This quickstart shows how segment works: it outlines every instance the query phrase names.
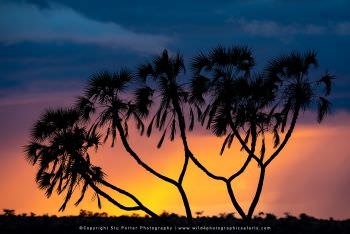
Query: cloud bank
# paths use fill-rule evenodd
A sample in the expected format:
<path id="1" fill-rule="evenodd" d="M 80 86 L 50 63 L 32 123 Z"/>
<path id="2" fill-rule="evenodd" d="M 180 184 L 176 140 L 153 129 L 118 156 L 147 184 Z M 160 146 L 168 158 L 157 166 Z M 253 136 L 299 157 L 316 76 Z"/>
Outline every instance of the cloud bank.
<path id="1" fill-rule="evenodd" d="M 350 35 L 350 22 L 345 22 L 329 23 L 328 25 L 306 24 L 299 24 L 295 23 L 289 24 L 282 24 L 278 22 L 269 20 L 249 20 L 244 18 L 236 19 L 231 18 L 227 21 L 234 25 L 237 30 L 253 36 L 272 37 L 279 37 L 301 35 L 313 35 L 334 34 L 342 36 L 343 35 Z"/>
<path id="2" fill-rule="evenodd" d="M 350 22 L 341 22 L 343 23 L 338 23 L 335 27 L 335 32 L 336 30 L 337 34 L 344 35 L 350 35 Z"/>
<path id="3" fill-rule="evenodd" d="M 48 8 L 39 8 L 34 5 L 26 3 L 5 3 L 0 6 L 0 43 L 12 44 L 26 41 L 37 42 L 66 42 L 84 44 L 93 44 L 115 48 L 120 48 L 133 51 L 145 53 L 157 53 L 167 46 L 172 41 L 169 37 L 162 35 L 155 35 L 144 33 L 135 32 L 115 23 L 106 23 L 93 20 L 81 15 L 70 8 L 58 5 L 52 5 Z"/>

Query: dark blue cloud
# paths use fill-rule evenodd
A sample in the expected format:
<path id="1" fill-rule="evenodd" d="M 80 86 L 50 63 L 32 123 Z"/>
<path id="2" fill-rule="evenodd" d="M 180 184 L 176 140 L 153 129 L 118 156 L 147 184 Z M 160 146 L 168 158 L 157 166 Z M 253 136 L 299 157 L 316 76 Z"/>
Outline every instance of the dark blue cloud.
<path id="1" fill-rule="evenodd" d="M 133 67 L 164 47 L 183 53 L 187 62 L 189 58 L 201 50 L 205 51 L 219 44 L 226 45 L 246 45 L 252 48 L 256 55 L 259 69 L 263 67 L 270 58 L 296 50 L 302 51 L 313 49 L 318 51 L 321 70 L 328 70 L 337 76 L 333 98 L 334 108 L 350 109 L 350 68 L 347 64 L 350 57 L 350 16 L 348 12 L 350 2 L 343 0 L 327 1 L 323 0 L 311 1 L 291 0 L 279 1 L 275 0 L 195 1 L 176 1 L 171 4 L 167 1 L 99 1 L 95 0 L 89 1 L 59 0 L 54 1 L 42 0 L 0 1 L 0 5 L 11 4 L 36 6 L 38 12 L 50 12 L 50 10 L 62 9 L 73 18 L 66 17 L 62 26 L 37 23 L 38 33 L 32 35 L 19 27 L 20 20 L 0 23 L 0 96 L 8 95 L 15 90 L 29 93 L 34 90 L 67 89 L 67 83 L 72 90 L 82 86 L 87 77 L 93 72 L 103 69 L 116 69 L 123 66 Z M 109 27 L 115 30 L 115 41 L 107 40 Z M 145 35 L 157 43 L 145 43 Z M 127 35 L 126 40 L 118 41 L 118 35 Z M 80 28 L 77 19 L 88 25 Z M 11 14 L 11 12 L 0 12 L 2 16 Z M 10 27 L 12 35 L 6 34 Z M 26 18 L 29 22 L 34 19 Z M 93 31 L 92 25 L 97 26 Z"/>
<path id="2" fill-rule="evenodd" d="M 0 68 L 1 72 L 0 87 L 0 93 L 6 94 L 10 94 L 14 92 L 29 91 L 38 92 L 63 89 L 76 89 L 82 85 L 89 77 L 93 73 L 100 70 L 116 70 L 122 67 L 132 67 L 136 61 L 140 61 L 144 58 L 126 51 L 116 51 L 103 47 L 92 45 L 80 45 L 68 43 L 59 44 L 41 43 L 32 43 L 26 42 L 9 46 L 5 45 L 0 45 Z M 53 86 L 48 85 L 51 81 Z"/>
<path id="3" fill-rule="evenodd" d="M 345 0 L 325 1 L 327 0 L 305 1 L 250 0 L 212 1 L 193 1 L 179 0 L 170 5 L 168 1 L 152 0 L 140 0 L 121 1 L 107 0 L 102 3 L 98 0 L 83 1 L 61 0 L 56 0 L 55 2 L 68 6 L 92 19 L 108 22 L 114 22 L 137 29 L 143 29 L 165 31 L 177 29 L 178 30 L 188 29 L 187 26 L 200 25 L 210 26 L 219 24 L 230 18 L 242 18 L 261 20 L 270 20 L 282 23 L 312 23 L 316 24 L 320 23 L 324 24 L 330 21 L 348 21 L 350 17 L 348 13 L 349 2 Z M 44 0 L 27 0 L 42 7 L 49 6 L 52 1 Z"/>

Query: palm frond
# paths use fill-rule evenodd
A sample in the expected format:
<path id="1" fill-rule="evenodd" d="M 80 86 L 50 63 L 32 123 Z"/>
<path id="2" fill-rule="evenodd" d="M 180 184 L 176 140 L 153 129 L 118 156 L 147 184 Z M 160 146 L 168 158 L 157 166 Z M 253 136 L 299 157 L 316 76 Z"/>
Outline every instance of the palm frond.
<path id="1" fill-rule="evenodd" d="M 230 148 L 233 142 L 235 134 L 232 132 L 231 133 L 227 143 L 227 147 Z"/>
<path id="2" fill-rule="evenodd" d="M 276 148 L 280 143 L 280 138 L 277 127 L 274 127 L 273 130 L 273 138 L 274 142 L 273 147 Z"/>
<path id="3" fill-rule="evenodd" d="M 206 55 L 202 52 L 193 58 L 193 59 L 191 63 L 191 67 L 195 75 L 199 75 L 202 70 L 210 71 L 212 68 L 211 60 L 209 59 L 207 55 Z"/>
<path id="4" fill-rule="evenodd" d="M 219 115 L 225 114 L 227 113 L 223 113 L 224 109 L 223 111 L 222 106 L 220 106 L 220 100 L 216 99 L 214 102 L 211 106 L 210 110 L 208 114 L 207 129 L 210 129 L 211 127 L 212 122 L 213 124 L 213 119 L 214 119 L 216 115 L 218 118 L 219 121 L 223 119 L 222 117 L 221 119 Z M 220 110 L 220 114 L 217 115 L 217 109 L 218 110 Z"/>
<path id="5" fill-rule="evenodd" d="M 46 138 L 51 137 L 55 132 L 60 131 L 67 128 L 71 128 L 80 121 L 80 117 L 79 112 L 72 108 L 60 108 L 56 109 L 48 109 L 40 116 L 38 121 L 35 122 L 33 127 L 31 131 L 31 137 L 36 140 L 41 141 Z"/>
<path id="6" fill-rule="evenodd" d="M 32 141 L 28 144 L 29 145 L 24 146 L 24 150 L 27 161 L 33 165 L 36 164 L 37 161 L 40 155 L 39 154 L 41 149 L 45 147 L 45 146 L 36 142 Z"/>
<path id="7" fill-rule="evenodd" d="M 153 97 L 154 90 L 147 86 L 143 86 L 145 87 L 140 88 L 135 91 L 135 102 L 136 109 L 139 115 L 143 118 L 149 115 L 149 110 L 152 104 L 153 104 L 152 95 Z"/>
<path id="8" fill-rule="evenodd" d="M 260 157 L 261 161 L 263 161 L 265 154 L 266 150 L 265 141 L 264 135 L 262 138 L 262 144 L 260 152 Z"/>
<path id="9" fill-rule="evenodd" d="M 162 129 L 164 126 L 168 116 L 168 112 L 165 110 L 164 110 L 162 115 L 160 119 L 159 126 L 158 125 L 159 129 L 159 130 L 163 130 Z"/>
<path id="10" fill-rule="evenodd" d="M 197 121 L 201 121 L 202 111 L 200 107 L 196 104 L 195 105 L 196 109 L 197 113 L 196 111 L 197 115 Z"/>
<path id="11" fill-rule="evenodd" d="M 156 56 L 153 60 L 153 65 L 154 71 L 153 78 L 157 79 L 155 78 L 164 74 L 165 74 L 169 77 L 171 76 L 171 72 L 172 72 L 170 59 L 168 53 L 168 52 L 165 48 L 160 56 Z"/>
<path id="12" fill-rule="evenodd" d="M 288 59 L 288 57 L 286 56 L 280 56 L 270 61 L 269 64 L 266 69 L 266 73 L 269 80 L 270 79 L 272 83 L 276 83 L 282 81 L 282 78 L 286 76 L 286 70 Z"/>
<path id="13" fill-rule="evenodd" d="M 66 195 L 63 203 L 59 209 L 59 211 L 64 211 L 66 207 L 67 204 L 71 198 L 71 196 L 72 196 L 77 177 L 77 174 L 76 173 L 72 173 L 71 177 L 69 181 L 70 182 L 68 186 Z"/>
<path id="14" fill-rule="evenodd" d="M 226 134 L 228 124 L 227 113 L 225 108 L 220 106 L 221 107 L 217 108 L 217 111 L 214 116 L 212 122 L 213 123 L 211 127 L 210 127 L 215 135 L 218 136 L 222 136 Z M 209 117 L 208 123 L 210 121 L 211 121 Z"/>
<path id="15" fill-rule="evenodd" d="M 170 139 L 172 142 L 175 138 L 176 130 L 176 121 L 174 117 L 171 124 L 171 130 Z"/>
<path id="16" fill-rule="evenodd" d="M 281 113 L 282 122 L 281 123 L 281 132 L 284 133 L 285 127 L 287 123 L 292 104 L 291 105 L 291 100 L 288 100 L 286 104 L 284 106 Z"/>
<path id="17" fill-rule="evenodd" d="M 223 154 L 226 147 L 226 146 L 230 140 L 232 135 L 232 133 L 229 133 L 226 137 L 223 143 L 220 151 L 220 155 L 222 155 Z"/>
<path id="18" fill-rule="evenodd" d="M 302 55 L 298 52 L 293 52 L 289 55 L 288 56 L 287 63 L 285 68 L 286 70 L 287 77 L 299 77 L 302 71 L 303 73 L 304 69 L 304 60 Z"/>
<path id="19" fill-rule="evenodd" d="M 128 135 L 128 128 L 129 130 L 127 122 L 128 121 L 124 121 L 124 126 L 123 130 L 124 128 L 124 134 L 126 138 Z"/>
<path id="20" fill-rule="evenodd" d="M 125 90 L 130 84 L 133 81 L 134 77 L 131 71 L 125 68 L 122 69 L 121 68 L 118 72 L 114 72 L 112 76 L 112 87 L 109 87 L 115 89 L 116 91 L 121 92 Z"/>
<path id="21" fill-rule="evenodd" d="M 136 123 L 136 128 L 140 131 L 140 135 L 142 136 L 144 132 L 145 127 L 143 122 L 139 116 L 139 115 L 135 113 L 133 114 L 134 118 L 134 119 Z"/>
<path id="22" fill-rule="evenodd" d="M 186 72 L 186 68 L 185 68 L 183 56 L 178 53 L 177 53 L 175 57 L 173 57 L 171 62 L 173 71 L 173 75 L 176 76 L 182 72 L 184 73 Z"/>
<path id="23" fill-rule="evenodd" d="M 117 133 L 117 131 L 115 127 L 112 127 L 111 130 L 112 138 L 111 147 L 114 147 Z"/>
<path id="24" fill-rule="evenodd" d="M 162 145 L 165 137 L 166 131 L 166 129 L 165 129 L 157 145 L 157 148 L 160 148 Z"/>
<path id="25" fill-rule="evenodd" d="M 144 81 L 146 80 L 148 76 L 152 76 L 154 73 L 154 72 L 153 68 L 151 64 L 147 63 L 148 64 L 143 64 L 138 67 L 137 70 L 137 76 L 141 78 L 143 82 Z"/>
<path id="26" fill-rule="evenodd" d="M 159 128 L 161 120 L 162 113 L 164 110 L 164 112 L 168 111 L 166 110 L 167 109 L 163 110 L 162 105 L 158 110 L 156 114 L 156 127 Z"/>
<path id="27" fill-rule="evenodd" d="M 315 51 L 309 51 L 307 52 L 303 55 L 304 61 L 304 68 L 303 70 L 304 74 L 307 74 L 309 69 L 312 64 L 314 67 L 318 67 L 317 54 L 317 52 Z"/>
<path id="28" fill-rule="evenodd" d="M 90 166 L 90 168 L 92 172 L 92 179 L 94 182 L 98 182 L 104 179 L 106 175 L 102 170 L 102 168 L 97 166 Z"/>
<path id="29" fill-rule="evenodd" d="M 97 193 L 96 195 L 97 196 L 98 208 L 101 209 L 102 207 L 102 205 L 100 197 Z"/>
<path id="30" fill-rule="evenodd" d="M 51 185 L 51 179 L 52 179 L 54 175 L 46 172 L 41 172 L 37 174 L 36 179 L 37 182 L 40 189 L 45 190 L 49 189 L 49 188 Z M 49 197 L 50 197 L 51 193 L 46 193 L 46 196 Z"/>
<path id="31" fill-rule="evenodd" d="M 74 205 L 77 206 L 81 203 L 85 196 L 85 194 L 87 190 L 88 186 L 88 182 L 85 182 L 83 186 L 81 191 L 81 195 L 77 201 L 76 201 Z"/>
<path id="32" fill-rule="evenodd" d="M 108 127 L 104 138 L 103 143 L 106 143 L 109 137 L 111 132 L 111 128 L 109 127 Z"/>
<path id="33" fill-rule="evenodd" d="M 79 97 L 78 97 L 76 101 L 76 105 L 75 105 L 83 120 L 88 121 L 90 118 L 91 114 L 95 113 L 96 109 L 94 103 L 89 100 L 88 98 L 81 96 Z"/>
<path id="34" fill-rule="evenodd" d="M 148 129 L 147 127 L 147 132 L 146 133 L 147 137 L 151 137 L 150 136 L 152 132 L 153 124 L 156 117 L 156 114 L 152 119 L 150 123 L 149 124 Z"/>
<path id="35" fill-rule="evenodd" d="M 100 140 L 101 142 L 101 135 L 95 132 L 93 133 L 95 134 L 88 134 L 86 133 L 84 137 L 86 138 L 87 146 L 88 148 L 92 147 L 96 147 L 95 148 L 96 151 L 98 147 L 101 143 Z"/>
<path id="36" fill-rule="evenodd" d="M 331 103 L 325 98 L 323 97 L 319 97 L 318 108 L 318 115 L 317 119 L 319 123 L 323 121 L 324 118 L 327 113 L 329 113 L 330 107 L 331 107 Z"/>
<path id="37" fill-rule="evenodd" d="M 336 79 L 334 78 L 336 77 L 332 75 L 327 72 L 326 74 L 322 76 L 320 80 L 317 81 L 318 84 L 324 84 L 325 86 L 325 96 L 328 96 L 330 94 L 332 87 L 332 80 Z"/>
<path id="38" fill-rule="evenodd" d="M 203 126 L 208 113 L 211 107 L 211 105 L 209 104 L 204 111 L 201 117 L 201 125 Z"/>
<path id="39" fill-rule="evenodd" d="M 209 88 L 210 80 L 207 78 L 203 76 L 198 75 L 191 79 L 190 88 L 190 99 L 189 99 L 191 103 L 195 103 L 196 104 L 201 105 L 205 102 L 204 97 L 204 95 L 208 92 Z"/>
<path id="40" fill-rule="evenodd" d="M 194 127 L 194 115 L 193 110 L 194 109 L 190 108 L 190 118 L 189 131 L 192 131 Z"/>
<path id="41" fill-rule="evenodd" d="M 84 91 L 84 96 L 88 99 L 94 101 L 98 100 L 103 103 L 107 97 L 109 97 L 113 95 L 111 88 L 113 87 L 112 82 L 113 84 L 113 74 L 107 71 L 103 71 L 92 74 Z"/>

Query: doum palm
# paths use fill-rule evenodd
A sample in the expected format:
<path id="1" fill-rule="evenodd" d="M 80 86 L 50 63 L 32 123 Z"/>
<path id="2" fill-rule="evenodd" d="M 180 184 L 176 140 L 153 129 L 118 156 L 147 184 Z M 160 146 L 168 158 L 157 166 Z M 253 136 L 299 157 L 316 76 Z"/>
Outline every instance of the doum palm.
<path id="1" fill-rule="evenodd" d="M 32 128 L 31 140 L 29 144 L 25 146 L 26 156 L 29 162 L 38 167 L 36 178 L 39 188 L 45 190 L 48 197 L 55 191 L 60 195 L 65 192 L 65 199 L 59 211 L 65 210 L 67 204 L 72 197 L 73 193 L 80 188 L 80 196 L 75 203 L 76 206 L 82 201 L 88 188 L 91 188 L 98 203 L 98 207 L 101 208 L 101 196 L 119 208 L 127 211 L 136 210 L 141 210 L 155 218 L 159 217 L 146 207 L 134 196 L 128 192 L 118 187 L 111 184 L 104 179 L 105 175 L 100 168 L 91 164 L 90 159 L 89 151 L 92 147 L 96 149 L 100 144 L 100 135 L 95 132 L 88 132 L 85 127 L 85 121 L 82 121 L 80 113 L 74 109 L 68 108 L 61 108 L 54 110 L 46 110 Z M 101 189 L 101 185 L 107 187 L 132 199 L 136 204 L 136 206 L 124 206 Z"/>
<path id="2" fill-rule="evenodd" d="M 265 176 L 266 168 L 282 150 L 290 138 L 294 129 L 300 112 L 316 106 L 318 111 L 317 121 L 321 122 L 329 110 L 330 104 L 327 98 L 331 91 L 331 82 L 334 77 L 327 73 L 320 77 L 315 79 L 316 74 L 310 70 L 318 65 L 315 52 L 299 53 L 292 53 L 286 56 L 281 56 L 270 62 L 264 72 L 257 74 L 253 73 L 255 62 L 250 50 L 244 47 L 217 47 L 207 54 L 201 53 L 194 58 L 192 65 L 194 73 L 191 83 L 191 98 L 202 105 L 206 106 L 202 116 L 202 124 L 207 123 L 206 127 L 212 130 L 216 136 L 226 136 L 220 152 L 221 155 L 226 147 L 230 148 L 234 138 L 238 138 L 241 146 L 248 154 L 247 158 L 240 170 L 228 178 L 227 188 L 235 207 L 243 219 L 250 221 L 260 197 Z M 244 172 L 253 158 L 261 169 L 256 192 L 247 213 L 245 213 L 236 200 L 230 182 Z M 268 158 L 265 154 L 267 145 L 265 138 L 266 133 L 273 134 L 272 148 L 276 148 Z M 256 142 L 261 141 L 260 153 L 256 153 Z M 289 122 L 289 129 L 285 132 Z M 244 139 L 240 134 L 245 134 Z M 281 140 L 282 133 L 285 137 Z"/>

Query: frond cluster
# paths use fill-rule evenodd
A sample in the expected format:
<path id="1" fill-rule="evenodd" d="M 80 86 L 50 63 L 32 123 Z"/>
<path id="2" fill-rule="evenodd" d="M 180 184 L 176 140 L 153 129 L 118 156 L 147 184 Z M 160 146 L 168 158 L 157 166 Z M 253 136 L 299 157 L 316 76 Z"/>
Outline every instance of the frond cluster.
<path id="1" fill-rule="evenodd" d="M 313 108 L 315 102 L 318 106 L 318 119 L 320 123 L 329 111 L 330 103 L 326 98 L 330 93 L 333 76 L 328 73 L 315 81 L 310 73 L 311 68 L 318 68 L 318 62 L 314 50 L 303 54 L 295 52 L 285 56 L 281 56 L 271 61 L 263 73 L 253 75 L 252 70 L 255 64 L 253 56 L 250 50 L 244 47 L 234 47 L 226 48 L 219 46 L 207 54 L 201 53 L 193 59 L 192 68 L 194 75 L 190 83 L 190 100 L 201 105 L 208 103 L 201 117 L 201 122 L 217 136 L 227 135 L 220 153 L 223 153 L 225 147 L 231 138 L 231 130 L 246 132 L 245 142 L 254 137 L 261 136 L 263 142 L 261 152 L 265 153 L 265 145 L 264 132 L 271 132 L 274 136 L 273 146 L 277 147 L 280 143 L 280 134 L 284 132 L 289 118 L 300 109 Z M 323 91 L 319 89 L 319 85 L 325 85 Z M 256 128 L 256 134 L 252 134 L 252 127 Z"/>
<path id="2" fill-rule="evenodd" d="M 32 138 L 30 143 L 25 146 L 26 157 L 30 163 L 38 167 L 36 177 L 36 181 L 40 189 L 44 190 L 49 198 L 55 190 L 59 194 L 65 193 L 65 199 L 59 211 L 64 210 L 73 193 L 77 188 L 82 187 L 80 199 L 76 202 L 76 206 L 80 203 L 88 187 L 89 183 L 97 183 L 103 176 L 102 171 L 91 164 L 88 152 L 89 148 L 96 147 L 100 144 L 100 136 L 96 134 L 88 134 L 84 127 L 80 126 L 80 119 L 77 111 L 73 109 L 59 109 L 55 110 L 47 110 L 34 125 L 32 129 Z"/>

